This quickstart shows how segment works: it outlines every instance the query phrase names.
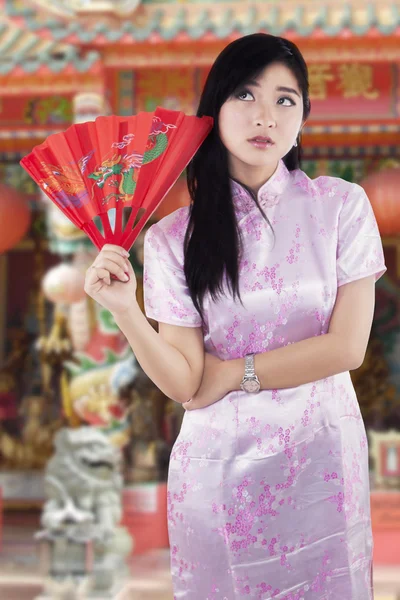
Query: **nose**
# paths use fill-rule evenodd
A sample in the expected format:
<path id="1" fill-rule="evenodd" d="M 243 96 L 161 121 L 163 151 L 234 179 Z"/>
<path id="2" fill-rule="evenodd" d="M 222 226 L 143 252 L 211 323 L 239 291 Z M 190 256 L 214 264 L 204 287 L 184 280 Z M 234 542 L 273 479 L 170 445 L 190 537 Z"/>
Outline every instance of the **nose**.
<path id="1" fill-rule="evenodd" d="M 273 112 L 270 106 L 266 105 L 261 107 L 256 116 L 256 126 L 265 126 L 269 128 L 276 127 L 276 120 L 274 116 Z"/>

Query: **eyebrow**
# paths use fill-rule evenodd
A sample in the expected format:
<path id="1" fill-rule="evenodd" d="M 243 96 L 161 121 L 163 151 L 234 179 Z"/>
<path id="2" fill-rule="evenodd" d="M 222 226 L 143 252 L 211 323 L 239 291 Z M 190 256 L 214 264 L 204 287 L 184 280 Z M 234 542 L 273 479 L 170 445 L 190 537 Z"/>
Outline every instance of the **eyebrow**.
<path id="1" fill-rule="evenodd" d="M 283 86 L 278 86 L 275 91 L 292 93 L 296 95 L 300 98 L 300 96 L 298 92 L 294 89 L 289 87 Z M 248 85 L 260 88 L 261 87 L 259 83 L 257 81 L 253 80 L 249 80 L 248 82 L 247 80 L 247 85 Z"/>

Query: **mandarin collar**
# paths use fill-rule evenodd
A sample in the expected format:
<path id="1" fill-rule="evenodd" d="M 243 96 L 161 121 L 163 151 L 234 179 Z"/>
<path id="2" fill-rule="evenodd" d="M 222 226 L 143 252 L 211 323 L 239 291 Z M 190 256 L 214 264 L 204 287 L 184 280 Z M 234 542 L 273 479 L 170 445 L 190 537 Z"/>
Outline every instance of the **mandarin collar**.
<path id="1" fill-rule="evenodd" d="M 290 172 L 281 158 L 274 173 L 261 187 L 258 192 L 257 197 L 260 206 L 264 209 L 277 205 L 290 179 Z M 255 206 L 254 200 L 250 194 L 242 185 L 231 179 L 231 189 L 234 206 L 237 213 L 241 216 L 249 213 Z"/>

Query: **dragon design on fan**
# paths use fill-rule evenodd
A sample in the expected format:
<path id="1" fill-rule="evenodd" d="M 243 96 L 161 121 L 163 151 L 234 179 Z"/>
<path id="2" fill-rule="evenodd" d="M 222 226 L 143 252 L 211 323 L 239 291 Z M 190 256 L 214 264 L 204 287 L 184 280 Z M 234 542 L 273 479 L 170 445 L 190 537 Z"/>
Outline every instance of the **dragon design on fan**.
<path id="1" fill-rule="evenodd" d="M 42 185 L 44 190 L 51 188 L 60 204 L 66 207 L 70 205 L 80 208 L 89 202 L 89 193 L 76 170 L 70 166 L 63 166 L 49 165 L 41 161 L 41 165 L 44 171 L 48 176 L 40 180 L 40 185 Z"/>
<path id="2" fill-rule="evenodd" d="M 162 122 L 160 118 L 155 115 L 144 155 L 134 151 L 119 155 L 115 150 L 122 150 L 130 145 L 135 138 L 135 134 L 127 134 L 123 136 L 122 141 L 112 142 L 110 155 L 105 156 L 100 163 L 87 175 L 88 179 L 94 180 L 96 185 L 101 189 L 106 185 L 118 189 L 106 195 L 101 204 L 107 205 L 112 199 L 126 203 L 132 200 L 141 166 L 157 159 L 164 153 L 168 145 L 167 133 L 169 129 L 176 129 L 175 125 Z M 59 202 L 66 207 L 71 205 L 79 209 L 90 201 L 89 192 L 85 185 L 81 175 L 85 173 L 95 151 L 91 150 L 88 154 L 80 158 L 77 164 L 78 169 L 73 165 L 57 166 L 40 163 L 48 176 L 40 181 L 44 188 L 50 187 L 56 195 Z M 94 191 L 92 186 L 91 198 L 93 198 Z"/>
<path id="3" fill-rule="evenodd" d="M 166 150 L 168 143 L 167 134 L 163 132 L 163 128 L 170 129 L 176 126 L 168 124 L 163 124 L 159 118 L 155 117 L 153 120 L 153 125 L 144 156 L 134 152 L 123 156 L 115 155 L 110 159 L 106 158 L 96 170 L 88 175 L 88 179 L 93 179 L 100 188 L 103 188 L 108 180 L 110 186 L 118 187 L 118 192 L 112 192 L 105 197 L 102 204 L 107 204 L 112 197 L 118 202 L 120 200 L 127 202 L 131 200 L 135 191 L 138 173 L 141 166 L 150 162 L 156 159 Z M 134 135 L 127 135 L 123 137 L 123 142 L 114 143 L 112 147 L 117 147 L 120 149 L 127 146 L 133 139 Z M 117 178 L 109 180 L 113 176 L 122 176 L 122 180 Z"/>
<path id="4" fill-rule="evenodd" d="M 75 226 L 83 230 L 99 250 L 107 243 L 113 243 L 130 249 L 146 223 L 175 183 L 213 127 L 213 118 L 208 116 L 198 117 L 158 106 L 154 111 L 142 111 L 135 115 L 121 117 L 116 115 L 98 116 L 95 120 L 71 125 L 66 131 L 52 134 L 21 160 L 21 164 L 43 191 Z"/>

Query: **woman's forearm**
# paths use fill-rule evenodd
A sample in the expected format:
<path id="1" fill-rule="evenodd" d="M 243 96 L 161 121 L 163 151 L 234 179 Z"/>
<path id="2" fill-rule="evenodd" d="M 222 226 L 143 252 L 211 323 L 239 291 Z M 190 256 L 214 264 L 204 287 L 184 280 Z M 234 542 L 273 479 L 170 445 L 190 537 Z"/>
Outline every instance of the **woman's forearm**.
<path id="1" fill-rule="evenodd" d="M 129 310 L 122 315 L 113 314 L 115 322 L 127 339 L 139 364 L 147 375 L 166 396 L 180 403 L 186 402 L 196 390 L 198 386 L 194 380 L 191 368 L 184 355 L 180 353 L 178 349 L 166 342 L 152 327 L 135 301 Z"/>
<path id="2" fill-rule="evenodd" d="M 345 343 L 335 334 L 329 333 L 313 337 L 280 348 L 255 355 L 255 370 L 261 384 L 261 389 L 277 389 L 292 388 L 325 378 L 343 372 L 355 369 L 360 366 L 348 350 Z M 240 383 L 243 377 L 245 368 L 245 358 L 226 361 L 224 368 L 230 391 L 240 389 Z"/>

